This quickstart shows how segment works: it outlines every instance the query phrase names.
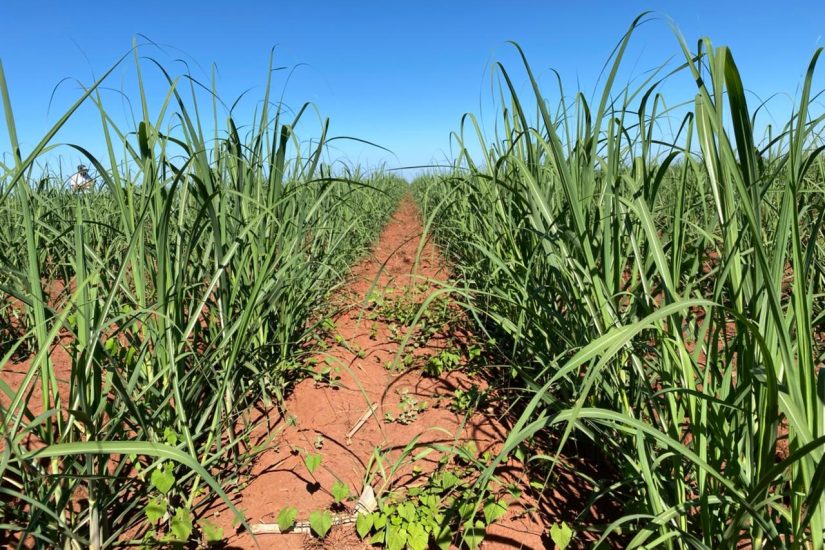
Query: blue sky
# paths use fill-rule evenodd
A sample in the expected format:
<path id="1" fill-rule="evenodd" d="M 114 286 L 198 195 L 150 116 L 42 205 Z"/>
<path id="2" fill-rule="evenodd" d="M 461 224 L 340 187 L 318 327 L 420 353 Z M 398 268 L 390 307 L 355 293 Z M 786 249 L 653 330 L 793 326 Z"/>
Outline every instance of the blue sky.
<path id="1" fill-rule="evenodd" d="M 187 59 L 196 77 L 209 81 L 211 63 L 217 64 L 219 94 L 228 104 L 247 89 L 252 89 L 238 112 L 238 119 L 248 118 L 261 96 L 270 49 L 276 45 L 276 64 L 296 68 L 286 88 L 286 102 L 294 108 L 309 100 L 331 121 L 331 134 L 371 140 L 393 151 L 394 155 L 356 142 L 337 141 L 333 154 L 368 167 L 384 163 L 391 167 L 427 164 L 449 157 L 449 135 L 465 112 L 478 113 L 490 128 L 496 115 L 491 96 L 491 63 L 501 61 L 514 73 L 516 85 L 527 91 L 510 39 L 520 43 L 551 94 L 554 86 L 549 68 L 559 70 L 568 90 L 592 91 L 607 56 L 635 16 L 648 9 L 673 18 L 692 46 L 701 35 L 732 49 L 746 86 L 755 98 L 784 93 L 775 101 L 778 118 L 786 115 L 814 49 L 825 44 L 825 1 L 723 1 L 661 2 L 626 0 L 580 2 L 536 1 L 300 2 L 215 2 L 211 1 L 75 2 L 7 0 L 0 5 L 3 32 L 0 36 L 0 59 L 4 65 L 24 154 L 82 91 L 74 79 L 88 85 L 130 48 L 133 37 L 143 34 L 161 47 L 145 46 L 140 53 L 159 59 L 176 74 L 184 70 L 177 58 Z M 646 24 L 634 38 L 621 78 L 636 78 L 680 51 L 664 19 Z M 97 152 L 103 144 L 94 110 L 86 107 L 58 137 L 58 141 L 80 143 Z M 106 86 L 126 92 L 137 107 L 133 66 L 127 63 L 116 70 Z M 127 121 L 128 110 L 117 92 L 106 92 L 104 99 L 113 115 Z M 692 97 L 692 84 L 685 74 L 668 89 L 681 100 Z M 148 89 L 158 99 L 164 90 L 159 73 L 144 66 Z M 4 124 L 0 123 L 0 152 L 9 150 Z M 311 119 L 300 137 L 311 138 L 318 127 Z M 278 90 L 286 83 L 286 70 L 274 76 Z"/>

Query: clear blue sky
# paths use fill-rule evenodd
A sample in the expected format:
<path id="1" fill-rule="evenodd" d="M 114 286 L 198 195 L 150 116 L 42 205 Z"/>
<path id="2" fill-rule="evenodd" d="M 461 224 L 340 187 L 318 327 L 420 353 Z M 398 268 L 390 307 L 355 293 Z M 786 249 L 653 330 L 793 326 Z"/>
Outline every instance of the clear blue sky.
<path id="1" fill-rule="evenodd" d="M 746 88 L 763 98 L 775 92 L 794 96 L 814 49 L 825 43 L 825 1 L 790 1 L 589 1 L 492 1 L 340 2 L 226 2 L 202 1 L 82 2 L 5 0 L 0 7 L 0 56 L 6 71 L 24 154 L 81 92 L 74 81 L 58 82 L 67 77 L 89 84 L 130 48 L 132 38 L 139 33 L 163 46 L 142 48 L 143 55 L 155 57 L 179 74 L 183 68 L 174 59 L 188 59 L 195 75 L 208 82 L 211 63 L 218 65 L 220 95 L 228 104 L 246 89 L 253 88 L 239 113 L 250 113 L 261 95 L 270 48 L 276 46 L 276 63 L 291 67 L 300 64 L 287 86 L 286 100 L 293 108 L 308 100 L 316 104 L 321 114 L 330 117 L 332 135 L 350 135 L 379 143 L 395 152 L 395 156 L 360 144 L 339 142 L 339 153 L 352 162 L 372 166 L 384 161 L 391 167 L 425 164 L 442 159 L 448 152 L 450 131 L 456 129 L 463 112 L 480 112 L 488 125 L 494 122 L 490 84 L 491 62 L 499 60 L 515 70 L 517 86 L 526 85 L 508 40 L 520 42 L 551 92 L 550 67 L 560 71 L 570 92 L 578 86 L 591 93 L 604 61 L 633 18 L 646 9 L 673 18 L 692 46 L 700 36 L 709 35 L 716 45 L 730 45 L 742 73 Z M 627 59 L 624 79 L 637 76 L 680 52 L 665 21 L 654 21 L 639 32 Z M 81 143 L 94 150 L 100 147 L 99 127 L 92 109 L 86 108 L 58 140 Z M 126 63 L 106 85 L 129 92 L 137 107 L 132 66 Z M 116 92 L 108 92 L 105 98 L 112 113 L 126 118 L 126 108 Z M 675 87 L 680 100 L 692 97 L 691 80 L 684 75 Z M 145 67 L 149 90 L 163 92 L 158 71 Z M 0 152 L 9 150 L 4 124 L 0 123 Z M 274 77 L 279 89 L 286 81 L 286 71 Z M 312 123 L 303 130 L 302 138 L 316 132 Z"/>

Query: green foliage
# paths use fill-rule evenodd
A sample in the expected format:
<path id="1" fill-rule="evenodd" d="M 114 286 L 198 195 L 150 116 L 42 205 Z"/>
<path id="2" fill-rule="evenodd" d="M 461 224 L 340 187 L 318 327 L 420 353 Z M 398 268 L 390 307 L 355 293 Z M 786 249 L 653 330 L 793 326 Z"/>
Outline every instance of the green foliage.
<path id="1" fill-rule="evenodd" d="M 287 532 L 294 526 L 298 511 L 294 506 L 288 506 L 280 509 L 277 519 L 278 526 L 281 532 Z"/>
<path id="2" fill-rule="evenodd" d="M 490 525 L 502 517 L 507 512 L 508 506 L 503 500 L 491 500 L 484 505 L 483 510 L 484 518 L 487 525 Z"/>
<path id="3" fill-rule="evenodd" d="M 171 461 L 169 461 L 158 466 L 152 473 L 150 478 L 153 486 L 155 488 L 163 494 L 167 494 L 172 488 L 175 482 L 174 471 L 173 473 L 174 465 Z"/>
<path id="4" fill-rule="evenodd" d="M 174 447 L 178 444 L 179 437 L 175 430 L 170 427 L 166 427 L 164 430 L 164 437 L 166 444 Z"/>
<path id="5" fill-rule="evenodd" d="M 456 323 L 461 313 L 454 305 L 450 294 L 435 293 L 425 284 L 417 286 L 409 286 L 398 292 L 389 291 L 379 299 L 373 297 L 366 302 L 369 309 L 368 319 L 372 320 L 381 319 L 389 325 L 391 340 L 398 343 L 404 343 L 414 348 L 424 345 L 435 335 L 449 331 L 449 327 Z M 411 356 L 410 362 L 405 364 L 408 368 L 411 364 Z"/>
<path id="6" fill-rule="evenodd" d="M 443 350 L 437 354 L 429 357 L 423 371 L 425 375 L 432 377 L 438 377 L 445 373 L 459 368 L 461 357 L 457 350 Z"/>
<path id="7" fill-rule="evenodd" d="M 468 390 L 456 389 L 449 406 L 452 411 L 458 413 L 463 413 L 474 410 L 482 405 L 484 401 L 486 392 L 481 392 L 477 384 L 473 384 Z"/>
<path id="8" fill-rule="evenodd" d="M 340 380 L 339 370 L 338 367 L 332 367 L 327 361 L 325 363 L 319 366 L 312 372 L 312 376 L 315 381 L 317 387 L 324 385 L 334 387 L 338 385 Z"/>
<path id="9" fill-rule="evenodd" d="M 825 315 L 825 249 L 822 231 L 825 207 L 824 117 L 813 85 L 820 51 L 811 58 L 790 119 L 776 123 L 763 105 L 752 106 L 731 51 L 703 39 L 692 49 L 677 32 L 673 41 L 678 60 L 653 69 L 646 77 L 622 86 L 617 82 L 637 28 L 653 19 L 646 14 L 634 21 L 611 55 L 597 91 L 571 96 L 560 79 L 557 89 L 543 91 L 519 47 L 519 67 L 495 66 L 501 101 L 495 139 L 488 141 L 472 114 L 456 137 L 459 148 L 453 172 L 425 176 L 412 184 L 438 243 L 454 265 L 457 292 L 476 326 L 473 332 L 495 336 L 507 367 L 490 372 L 496 392 L 507 390 L 518 414 L 499 463 L 523 442 L 554 442 L 526 458 L 538 469 L 530 483 L 543 491 L 559 466 L 558 458 L 583 444 L 595 446 L 617 472 L 601 482 L 600 501 L 613 499 L 623 507 L 618 519 L 606 527 L 600 544 L 622 532 L 634 534 L 621 544 L 636 548 L 659 545 L 677 548 L 786 547 L 824 549 L 825 485 L 818 483 L 825 454 L 825 407 L 817 367 L 825 351 L 821 328 Z M 672 94 L 683 82 L 695 88 L 685 97 Z M 518 93 L 517 82 L 528 82 L 528 94 Z M 480 478 L 489 479 L 495 468 L 489 465 Z M 771 127 L 763 139 L 753 128 Z M 778 435 L 787 432 L 786 445 L 778 445 Z M 463 398 L 454 403 L 461 410 L 470 400 Z"/>
<path id="10" fill-rule="evenodd" d="M 325 311 L 329 291 L 343 280 L 350 265 L 367 251 L 406 187 L 400 178 L 324 165 L 327 121 L 322 121 L 318 139 L 299 140 L 306 106 L 289 113 L 273 98 L 270 66 L 254 117 L 241 121 L 224 108 L 216 87 L 144 62 L 145 51 L 133 50 L 136 88 L 123 90 L 137 108 L 127 127 L 121 127 L 107 110 L 101 90 L 112 71 L 84 87 L 79 98 L 28 151 L 17 142 L 13 108 L 1 67 L 0 100 L 12 153 L 0 168 L 0 370 L 7 370 L 13 361 L 28 360 L 27 375 L 12 387 L 0 387 L 4 457 L 0 471 L 0 516 L 13 519 L 11 536 L 51 547 L 85 547 L 93 537 L 106 547 L 158 517 L 165 503 L 174 525 L 161 525 L 165 536 L 196 536 L 182 515 L 180 504 L 227 497 L 222 487 L 236 487 L 254 454 L 248 440 L 252 426 L 239 422 L 250 404 L 282 399 L 286 385 L 297 376 L 314 329 L 310 321 Z M 84 145 L 56 146 L 51 140 L 80 108 L 97 111 L 104 154 L 95 158 Z M 53 155 L 81 156 L 96 184 L 82 193 L 64 187 L 69 175 L 49 160 Z M 140 77 L 143 70 L 156 70 L 169 86 L 151 98 Z M 61 345 L 67 349 L 70 372 L 58 371 L 49 353 Z M 31 513 L 25 522 L 17 520 L 23 499 Z M 39 454 L 33 454 L 27 442 L 38 441 Z M 122 483 L 134 471 L 134 483 Z M 324 382 L 335 382 L 332 371 Z"/>
<path id="11" fill-rule="evenodd" d="M 320 538 L 324 538 L 332 526 L 332 517 L 330 512 L 326 510 L 322 511 L 314 511 L 310 514 L 309 521 L 310 526 L 314 534 Z"/>
<path id="12" fill-rule="evenodd" d="M 348 485 L 337 479 L 330 491 L 334 499 L 335 503 L 341 504 L 345 500 L 350 497 L 351 493 L 350 489 Z"/>
<path id="13" fill-rule="evenodd" d="M 212 544 L 220 543 L 223 540 L 224 536 L 223 528 L 219 527 L 208 520 L 201 520 L 199 523 L 201 530 L 207 543 Z"/>
<path id="14" fill-rule="evenodd" d="M 476 520 L 475 522 L 467 522 L 462 529 L 461 538 L 463 544 L 473 550 L 477 548 L 483 540 L 486 534 L 484 521 L 480 520 Z"/>
<path id="15" fill-rule="evenodd" d="M 306 453 L 304 460 L 305 465 L 310 475 L 314 475 L 315 472 L 320 465 L 323 457 L 320 453 Z"/>
<path id="16" fill-rule="evenodd" d="M 362 539 L 366 538 L 367 536 L 372 530 L 374 522 L 376 516 L 373 514 L 358 514 L 356 518 L 356 531 L 359 537 Z"/>
<path id="17" fill-rule="evenodd" d="M 561 522 L 551 526 L 549 531 L 551 539 L 558 550 L 565 550 L 569 545 L 573 539 L 574 533 L 567 523 Z"/>
<path id="18" fill-rule="evenodd" d="M 417 399 L 405 389 L 401 394 L 399 405 L 399 411 L 396 417 L 389 411 L 385 413 L 384 421 L 389 423 L 394 422 L 404 425 L 408 425 L 414 423 L 418 418 L 420 413 L 427 409 L 430 404 L 426 401 Z"/>
<path id="19" fill-rule="evenodd" d="M 150 524 L 156 524 L 164 517 L 167 511 L 167 503 L 165 497 L 160 496 L 149 499 L 149 500 L 144 508 L 144 511 Z"/>
<path id="20" fill-rule="evenodd" d="M 189 511 L 182 508 L 177 508 L 170 522 L 170 532 L 172 536 L 172 540 L 183 542 L 188 541 L 193 529 L 191 513 Z"/>
<path id="21" fill-rule="evenodd" d="M 383 499 L 378 511 L 357 517 L 356 530 L 359 537 L 389 548 L 422 550 L 434 545 L 443 549 L 449 548 L 455 541 L 453 536 L 458 532 L 461 545 L 476 549 L 484 538 L 487 526 L 501 518 L 509 508 L 504 500 L 487 497 L 479 508 L 477 500 L 478 488 L 472 481 L 476 467 L 447 466 L 449 461 L 445 458 L 436 472 L 423 476 L 419 470 L 416 475 L 422 483 L 412 485 Z"/>

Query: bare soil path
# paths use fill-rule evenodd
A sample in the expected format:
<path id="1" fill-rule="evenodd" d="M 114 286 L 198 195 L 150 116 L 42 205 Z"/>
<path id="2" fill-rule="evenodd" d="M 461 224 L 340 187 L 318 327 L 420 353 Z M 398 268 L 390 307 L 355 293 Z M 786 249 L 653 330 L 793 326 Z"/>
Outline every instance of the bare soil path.
<path id="1" fill-rule="evenodd" d="M 420 369 L 388 369 L 399 349 L 398 327 L 380 316 L 367 314 L 368 296 L 379 296 L 389 305 L 414 291 L 425 294 L 449 276 L 436 248 L 428 242 L 417 256 L 422 230 L 418 209 L 410 198 L 405 198 L 384 231 L 371 255 L 354 268 L 350 281 L 333 299 L 341 307 L 330 330 L 329 347 L 318 359 L 318 370 L 329 367 L 329 374 L 299 381 L 285 402 L 285 422 L 276 411 L 260 424 L 263 431 L 277 433 L 256 462 L 249 483 L 236 494 L 236 505 L 245 512 L 250 524 L 275 523 L 282 507 L 295 506 L 299 520 L 306 520 L 314 510 L 331 509 L 334 501 L 329 491 L 336 481 L 343 481 L 357 496 L 368 477 L 377 490 L 386 481 L 394 485 L 404 484 L 409 468 L 384 476 L 367 476 L 375 457 L 380 457 L 385 466 L 392 464 L 413 440 L 423 451 L 428 443 L 454 447 L 473 441 L 480 454 L 487 450 L 496 451 L 506 437 L 506 429 L 497 419 L 496 410 L 486 409 L 468 416 L 454 411 L 447 405 L 457 389 L 467 391 L 477 381 L 459 370 L 434 378 L 423 377 Z M 536 515 L 516 501 L 501 520 L 489 527 L 482 548 L 545 548 L 541 533 L 546 530 Z M 359 548 L 369 547 L 358 539 L 351 524 L 333 528 L 323 542 L 303 534 L 257 535 L 258 547 L 284 549 L 314 547 Z M 231 514 L 217 510 L 208 518 L 223 528 L 228 548 L 255 548 L 253 536 L 231 525 Z M 439 353 L 443 347 L 436 334 L 413 351 L 418 358 Z M 308 452 L 322 455 L 322 463 L 312 476 L 303 461 Z M 435 467 L 440 455 L 435 451 L 415 464 L 426 472 Z M 414 407 L 403 423 L 385 421 L 386 413 L 395 418 L 410 409 L 409 403 L 426 403 L 426 408 Z M 373 405 L 374 412 L 350 438 L 346 436 Z M 527 481 L 518 472 L 507 475 L 526 487 Z"/>

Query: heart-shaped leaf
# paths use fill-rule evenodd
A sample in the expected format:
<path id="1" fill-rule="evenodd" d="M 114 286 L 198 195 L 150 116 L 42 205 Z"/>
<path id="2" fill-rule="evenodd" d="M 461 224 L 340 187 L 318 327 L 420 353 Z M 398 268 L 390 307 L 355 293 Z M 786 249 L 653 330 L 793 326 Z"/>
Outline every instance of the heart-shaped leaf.
<path id="1" fill-rule="evenodd" d="M 176 541 L 184 542 L 188 541 L 193 529 L 191 516 L 188 510 L 182 508 L 178 508 L 171 520 L 170 527 L 171 533 Z"/>
<path id="2" fill-rule="evenodd" d="M 442 525 L 438 530 L 435 535 L 435 539 L 436 543 L 441 550 L 446 550 L 450 547 L 452 543 L 453 535 L 452 531 L 448 525 Z"/>
<path id="3" fill-rule="evenodd" d="M 372 529 L 374 520 L 373 514 L 359 514 L 356 518 L 356 530 L 359 538 L 363 539 L 369 534 Z"/>
<path id="4" fill-rule="evenodd" d="M 462 535 L 462 541 L 472 550 L 474 550 L 479 547 L 485 536 L 485 525 L 483 521 L 477 520 L 474 525 L 466 523 Z"/>
<path id="5" fill-rule="evenodd" d="M 550 527 L 550 535 L 551 539 L 555 544 L 558 550 L 565 550 L 569 545 L 573 537 L 573 531 L 565 522 L 561 522 Z"/>
<path id="6" fill-rule="evenodd" d="M 281 509 L 278 515 L 277 522 L 279 528 L 281 532 L 288 532 L 294 525 L 298 510 L 294 507 L 290 506 Z"/>
<path id="7" fill-rule="evenodd" d="M 408 502 L 398 506 L 397 512 L 399 516 L 409 523 L 415 521 L 416 517 L 416 508 L 412 503 Z"/>
<path id="8" fill-rule="evenodd" d="M 476 502 L 473 500 L 468 500 L 460 503 L 458 507 L 458 512 L 461 520 L 465 521 L 469 521 L 473 517 L 476 512 Z"/>
<path id="9" fill-rule="evenodd" d="M 333 485 L 331 489 L 331 493 L 336 503 L 340 503 L 344 500 L 350 496 L 350 490 L 348 486 L 344 483 L 338 480 Z"/>
<path id="10" fill-rule="evenodd" d="M 329 511 L 315 511 L 310 514 L 309 521 L 312 531 L 320 538 L 324 538 L 329 531 L 332 525 L 332 517 Z"/>
<path id="11" fill-rule="evenodd" d="M 387 526 L 387 536 L 386 541 L 388 550 L 403 550 L 405 547 L 407 542 L 408 534 L 406 530 L 400 526 L 392 525 Z"/>
<path id="12" fill-rule="evenodd" d="M 407 531 L 408 535 L 407 540 L 407 544 L 410 550 L 427 550 L 428 547 L 429 535 L 422 524 L 418 523 L 412 523 L 407 526 Z"/>
<path id="13" fill-rule="evenodd" d="M 144 509 L 145 514 L 150 524 L 154 524 L 161 520 L 166 513 L 167 509 L 167 505 L 166 500 L 162 497 L 158 496 L 158 497 L 150 499 Z"/>
<path id="14" fill-rule="evenodd" d="M 215 543 L 219 542 L 223 540 L 223 528 L 216 525 L 209 521 L 204 519 L 200 522 L 200 526 L 205 538 L 208 543 Z"/>
<path id="15" fill-rule="evenodd" d="M 154 487 L 163 494 L 165 494 L 169 492 L 174 484 L 175 480 L 173 472 L 173 464 L 169 462 L 162 467 L 159 467 L 154 470 L 151 475 L 151 482 Z"/>
<path id="16" fill-rule="evenodd" d="M 176 446 L 178 439 L 178 435 L 172 428 L 168 427 L 164 431 L 164 438 L 169 446 Z"/>
<path id="17" fill-rule="evenodd" d="M 490 525 L 503 516 L 507 511 L 507 505 L 504 501 L 501 500 L 497 501 L 491 501 L 484 505 L 483 511 L 487 525 Z"/>
<path id="18" fill-rule="evenodd" d="M 314 453 L 307 453 L 305 457 L 305 464 L 308 471 L 312 475 L 321 463 L 322 459 L 322 455 Z"/>

